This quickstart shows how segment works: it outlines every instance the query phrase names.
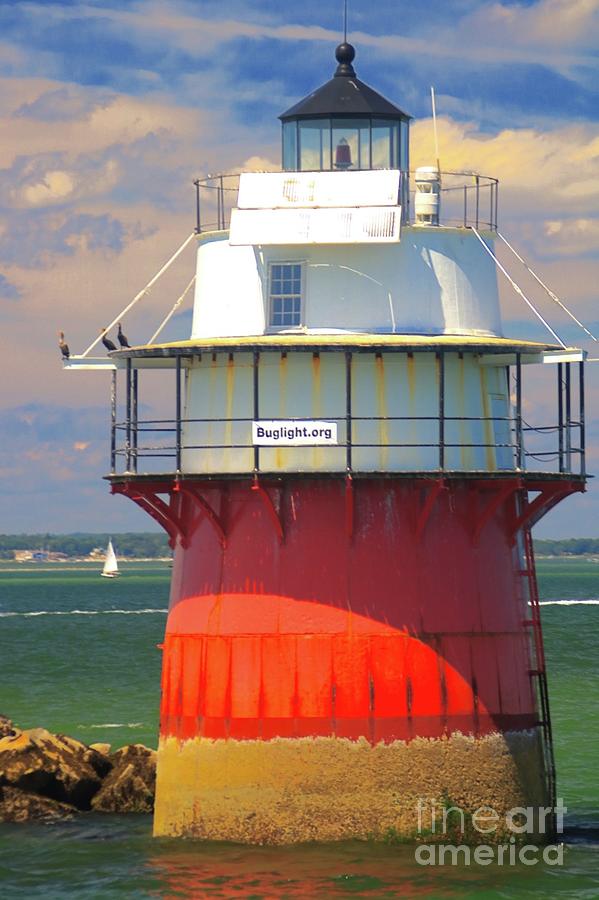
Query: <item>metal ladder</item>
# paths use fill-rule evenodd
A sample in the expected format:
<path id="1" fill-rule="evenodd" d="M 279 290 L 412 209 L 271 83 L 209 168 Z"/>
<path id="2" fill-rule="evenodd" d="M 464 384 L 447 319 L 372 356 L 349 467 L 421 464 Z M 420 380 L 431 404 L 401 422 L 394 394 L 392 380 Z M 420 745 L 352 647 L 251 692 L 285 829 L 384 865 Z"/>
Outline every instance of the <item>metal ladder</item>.
<path id="1" fill-rule="evenodd" d="M 545 659 L 538 589 L 537 584 L 533 544 L 530 527 L 524 526 L 522 532 L 525 567 L 520 573 L 526 580 L 526 593 L 529 602 L 530 618 L 525 619 L 525 625 L 530 628 L 532 665 L 529 671 L 531 678 L 536 680 L 536 691 L 539 707 L 540 717 L 536 724 L 542 728 L 543 750 L 548 801 L 554 811 L 556 804 L 556 774 Z M 553 813 L 551 819 L 553 833 L 555 833 L 555 813 Z"/>

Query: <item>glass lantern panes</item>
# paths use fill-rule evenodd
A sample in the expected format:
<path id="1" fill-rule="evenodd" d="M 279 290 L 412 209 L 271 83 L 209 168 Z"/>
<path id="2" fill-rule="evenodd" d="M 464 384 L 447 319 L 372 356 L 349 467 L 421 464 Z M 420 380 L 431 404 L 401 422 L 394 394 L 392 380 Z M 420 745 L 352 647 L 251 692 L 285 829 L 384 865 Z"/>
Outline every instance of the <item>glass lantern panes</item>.
<path id="1" fill-rule="evenodd" d="M 372 122 L 372 162 L 371 166 L 373 169 L 384 168 L 399 168 L 399 123 L 386 120 L 373 119 Z"/>
<path id="2" fill-rule="evenodd" d="M 283 166 L 284 170 L 296 170 L 297 166 L 297 124 L 294 120 L 293 122 L 284 123 L 283 128 Z"/>
<path id="3" fill-rule="evenodd" d="M 302 310 L 302 268 L 301 263 L 278 263 L 270 265 L 270 326 L 278 328 L 301 326 Z"/>
<path id="4" fill-rule="evenodd" d="M 283 166 L 285 170 L 308 171 L 333 171 L 377 169 L 400 169 L 407 171 L 408 162 L 409 122 L 375 118 L 324 117 L 285 122 L 283 126 Z"/>
<path id="5" fill-rule="evenodd" d="M 302 121 L 299 128 L 299 171 L 319 171 L 331 169 L 330 124 L 329 120 L 315 119 Z"/>
<path id="6" fill-rule="evenodd" d="M 332 136 L 333 154 L 333 170 L 356 169 L 370 169 L 370 137 L 368 121 L 352 120 L 348 119 L 343 121 L 333 120 Z M 342 150 L 345 144 L 349 149 L 343 154 Z"/>

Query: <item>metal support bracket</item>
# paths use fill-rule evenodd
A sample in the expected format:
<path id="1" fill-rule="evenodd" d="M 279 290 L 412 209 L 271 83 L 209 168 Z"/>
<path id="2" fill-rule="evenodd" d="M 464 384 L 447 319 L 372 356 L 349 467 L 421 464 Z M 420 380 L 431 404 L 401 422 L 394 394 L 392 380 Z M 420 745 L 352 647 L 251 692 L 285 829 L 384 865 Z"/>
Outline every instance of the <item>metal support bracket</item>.
<path id="1" fill-rule="evenodd" d="M 488 524 L 497 510 L 518 490 L 522 488 L 522 479 L 509 480 L 498 488 L 490 498 L 482 511 L 475 521 L 474 526 L 472 539 L 474 545 L 477 545 L 484 527 Z"/>
<path id="2" fill-rule="evenodd" d="M 195 489 L 186 483 L 178 481 L 178 491 L 182 494 L 191 498 L 193 502 L 200 510 L 200 515 L 195 517 L 191 522 L 189 529 L 189 535 L 191 535 L 197 526 L 199 520 L 202 516 L 206 517 L 213 529 L 223 549 L 226 547 L 226 533 L 220 518 L 204 497 Z"/>
<path id="3" fill-rule="evenodd" d="M 423 505 L 419 513 L 416 525 L 415 535 L 416 539 L 420 538 L 429 520 L 436 502 L 441 492 L 447 488 L 444 479 L 436 479 L 428 486 L 427 495 Z"/>
<path id="4" fill-rule="evenodd" d="M 172 502 L 172 493 L 171 502 L 167 503 L 159 497 L 155 486 L 126 483 L 111 486 L 111 492 L 123 494 L 134 501 L 163 527 L 169 537 L 169 547 L 174 548 L 178 537 L 185 547 L 186 544 L 186 533 L 180 518 L 175 512 Z"/>
<path id="5" fill-rule="evenodd" d="M 280 511 L 277 510 L 270 494 L 266 488 L 261 484 L 257 475 L 254 476 L 251 486 L 252 491 L 256 492 L 263 502 L 266 510 L 276 530 L 280 543 L 284 543 L 285 537 L 283 524 L 281 520 Z"/>
<path id="6" fill-rule="evenodd" d="M 525 502 L 523 512 L 515 519 L 512 529 L 512 541 L 514 542 L 520 529 L 525 528 L 530 529 L 551 509 L 567 496 L 576 492 L 584 492 L 585 488 L 584 483 L 573 481 L 546 484 L 546 483 L 527 482 L 526 487 L 527 491 L 539 491 L 538 496 L 531 502 Z"/>

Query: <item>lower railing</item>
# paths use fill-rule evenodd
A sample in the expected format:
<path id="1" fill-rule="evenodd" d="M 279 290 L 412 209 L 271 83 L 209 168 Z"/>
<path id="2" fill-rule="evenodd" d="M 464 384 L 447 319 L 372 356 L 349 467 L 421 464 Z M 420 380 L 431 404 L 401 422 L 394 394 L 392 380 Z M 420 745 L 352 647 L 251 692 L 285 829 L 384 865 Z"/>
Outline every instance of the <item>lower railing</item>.
<path id="1" fill-rule="evenodd" d="M 322 431 L 330 430 L 337 438 L 335 442 L 294 443 L 283 438 L 275 443 L 253 442 L 252 427 L 264 422 L 268 432 L 272 419 L 255 419 L 248 417 L 199 418 L 174 420 L 127 420 L 113 423 L 112 472 L 168 471 L 205 472 L 209 470 L 236 471 L 255 473 L 270 471 L 303 470 L 297 456 L 318 450 L 319 463 L 306 461 L 306 469 L 353 474 L 386 470 L 391 472 L 430 471 L 440 472 L 473 471 L 505 472 L 514 471 L 550 472 L 584 476 L 584 446 L 582 422 L 571 420 L 561 425 L 534 427 L 523 422 L 518 431 L 513 417 L 445 417 L 442 421 L 432 416 L 393 417 L 371 416 L 331 417 L 319 416 L 318 420 L 301 418 L 275 420 L 289 429 L 301 428 L 303 423 L 318 423 Z M 457 439 L 457 432 L 463 430 L 500 432 L 502 440 Z M 420 440 L 401 440 L 398 431 L 407 432 L 415 430 L 428 431 Z M 272 451 L 277 453 L 277 465 L 273 466 Z"/>
<path id="2" fill-rule="evenodd" d="M 521 355 L 516 353 L 516 365 L 506 368 L 512 405 L 507 416 L 448 416 L 444 352 L 437 352 L 437 394 L 427 399 L 428 408 L 436 411 L 434 415 L 410 416 L 357 416 L 352 362 L 355 352 L 341 349 L 345 360 L 345 386 L 329 417 L 318 414 L 318 419 L 282 418 L 262 394 L 260 372 L 261 351 L 254 351 L 248 414 L 244 417 L 185 418 L 184 414 L 182 354 L 175 357 L 175 380 L 174 417 L 163 419 L 140 419 L 138 404 L 138 369 L 134 369 L 132 357 L 127 359 L 124 420 L 117 416 L 117 371 L 113 372 L 111 399 L 111 473 L 116 473 L 121 462 L 125 472 L 136 473 L 151 460 L 170 460 L 166 471 L 210 473 L 225 472 L 303 471 L 303 459 L 284 462 L 283 455 L 298 451 L 297 445 L 279 442 L 275 447 L 256 439 L 252 426 L 273 419 L 287 426 L 306 421 L 329 422 L 335 427 L 336 440 L 303 441 L 304 450 L 319 449 L 318 459 L 306 465 L 307 470 L 353 473 L 380 471 L 435 471 L 544 472 L 585 477 L 585 411 L 584 362 L 557 362 L 557 422 L 537 425 L 523 416 L 522 366 Z M 577 365 L 578 378 L 572 378 L 571 365 Z M 237 453 L 237 460 L 225 459 L 225 454 Z M 273 463 L 273 448 L 279 455 Z"/>

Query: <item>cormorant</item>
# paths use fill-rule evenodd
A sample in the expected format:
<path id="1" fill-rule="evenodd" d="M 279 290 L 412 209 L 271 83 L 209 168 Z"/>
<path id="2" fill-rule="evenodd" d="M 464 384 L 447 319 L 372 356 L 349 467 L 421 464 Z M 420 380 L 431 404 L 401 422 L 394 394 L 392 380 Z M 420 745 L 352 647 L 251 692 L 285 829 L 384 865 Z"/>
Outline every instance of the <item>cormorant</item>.
<path id="1" fill-rule="evenodd" d="M 64 332 L 58 332 L 59 340 L 58 344 L 61 351 L 62 357 L 64 359 L 70 359 L 70 351 L 68 346 L 64 339 Z"/>
<path id="2" fill-rule="evenodd" d="M 102 329 L 100 333 L 102 334 L 102 343 L 108 352 L 117 350 L 116 346 L 110 339 L 106 337 L 106 329 Z"/>
<path id="3" fill-rule="evenodd" d="M 127 337 L 123 334 L 121 324 L 119 321 L 118 326 L 118 340 L 121 348 L 129 348 L 130 346 Z"/>

